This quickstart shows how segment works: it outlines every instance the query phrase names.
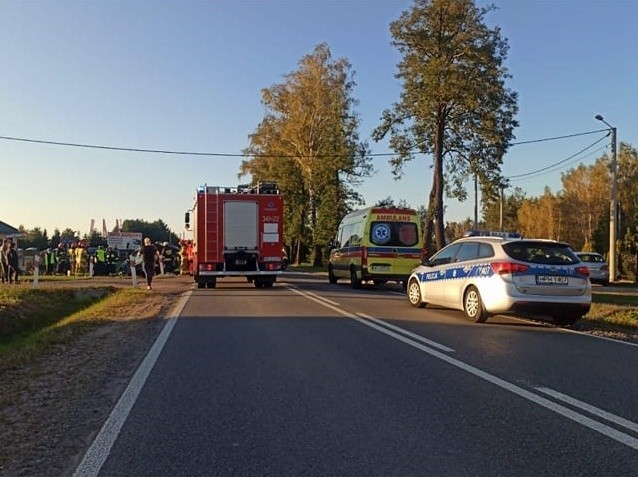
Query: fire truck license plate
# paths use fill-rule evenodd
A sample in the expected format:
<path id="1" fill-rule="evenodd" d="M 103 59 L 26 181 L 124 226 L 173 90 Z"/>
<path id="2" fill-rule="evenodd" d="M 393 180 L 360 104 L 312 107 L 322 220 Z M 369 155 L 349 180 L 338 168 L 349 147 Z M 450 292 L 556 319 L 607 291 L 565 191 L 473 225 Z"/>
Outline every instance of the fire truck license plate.
<path id="1" fill-rule="evenodd" d="M 236 259 L 235 262 L 236 265 L 244 265 L 246 264 L 246 260 L 244 259 Z"/>

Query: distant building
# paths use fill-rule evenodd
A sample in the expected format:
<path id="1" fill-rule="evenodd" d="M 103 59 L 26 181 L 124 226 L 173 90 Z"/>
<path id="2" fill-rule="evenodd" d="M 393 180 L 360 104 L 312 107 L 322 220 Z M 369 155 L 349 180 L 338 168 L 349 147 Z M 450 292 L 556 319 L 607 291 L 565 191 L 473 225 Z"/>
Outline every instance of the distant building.
<path id="1" fill-rule="evenodd" d="M 0 239 L 4 239 L 8 237 L 17 236 L 21 235 L 20 234 L 19 230 L 2 221 L 0 221 Z"/>

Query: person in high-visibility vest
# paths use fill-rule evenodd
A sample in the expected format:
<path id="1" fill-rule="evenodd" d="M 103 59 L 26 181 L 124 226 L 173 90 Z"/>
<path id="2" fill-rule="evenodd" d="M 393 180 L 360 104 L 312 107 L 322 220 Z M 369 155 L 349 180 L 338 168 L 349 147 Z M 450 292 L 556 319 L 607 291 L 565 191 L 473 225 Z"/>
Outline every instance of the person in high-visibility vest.
<path id="1" fill-rule="evenodd" d="M 76 276 L 82 274 L 86 273 L 87 266 L 86 255 L 86 249 L 83 244 L 79 244 L 75 250 L 75 267 L 76 267 L 75 271 Z"/>
<path id="2" fill-rule="evenodd" d="M 48 247 L 44 255 L 45 274 L 50 275 L 54 273 L 56 269 L 56 252 Z"/>

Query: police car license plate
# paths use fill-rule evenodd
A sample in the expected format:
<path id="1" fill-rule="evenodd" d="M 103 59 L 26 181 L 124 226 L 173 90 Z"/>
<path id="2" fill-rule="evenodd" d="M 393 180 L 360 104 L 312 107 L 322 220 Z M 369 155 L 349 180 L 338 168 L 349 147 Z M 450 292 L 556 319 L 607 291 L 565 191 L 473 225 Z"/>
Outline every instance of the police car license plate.
<path id="1" fill-rule="evenodd" d="M 536 283 L 539 285 L 568 285 L 568 276 L 556 276 L 540 275 L 536 275 Z"/>

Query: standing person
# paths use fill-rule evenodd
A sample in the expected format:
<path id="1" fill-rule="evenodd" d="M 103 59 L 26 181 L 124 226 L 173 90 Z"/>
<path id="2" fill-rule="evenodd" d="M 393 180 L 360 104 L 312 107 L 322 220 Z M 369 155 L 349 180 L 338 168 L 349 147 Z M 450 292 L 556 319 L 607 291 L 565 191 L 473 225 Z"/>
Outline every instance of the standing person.
<path id="1" fill-rule="evenodd" d="M 158 250 L 155 246 L 151 244 L 150 238 L 146 237 L 144 239 L 144 244 L 142 247 L 142 252 L 143 264 L 144 272 L 146 276 L 147 285 L 147 289 L 152 289 L 152 282 L 154 274 L 155 261 L 159 256 Z"/>
<path id="2" fill-rule="evenodd" d="M 8 239 L 4 239 L 1 246 L 0 251 L 0 270 L 2 278 L 2 283 L 8 282 L 9 278 L 9 265 L 8 261 L 9 241 Z"/>
<path id="3" fill-rule="evenodd" d="M 11 241 L 8 252 L 9 278 L 9 283 L 13 282 L 18 284 L 20 271 L 19 262 L 19 256 L 17 251 L 15 247 L 15 242 Z"/>

